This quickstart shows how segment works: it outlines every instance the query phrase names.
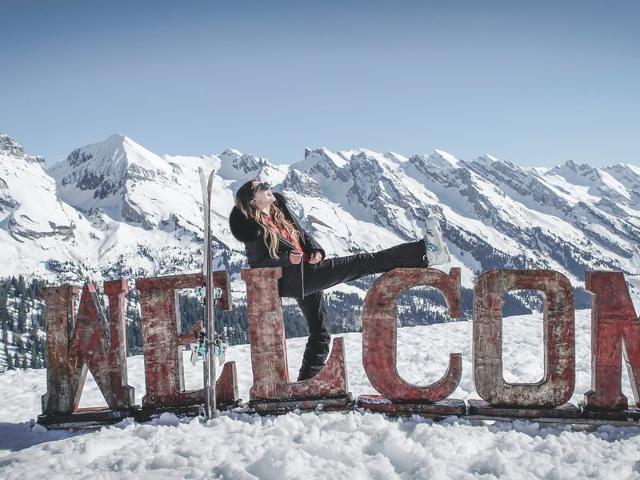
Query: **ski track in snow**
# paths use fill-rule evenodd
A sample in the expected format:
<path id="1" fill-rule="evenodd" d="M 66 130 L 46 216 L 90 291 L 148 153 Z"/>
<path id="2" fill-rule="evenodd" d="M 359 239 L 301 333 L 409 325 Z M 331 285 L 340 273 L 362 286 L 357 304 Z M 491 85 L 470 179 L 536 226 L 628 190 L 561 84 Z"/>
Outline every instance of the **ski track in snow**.
<path id="1" fill-rule="evenodd" d="M 149 423 L 138 424 L 128 419 L 117 425 L 89 431 L 47 431 L 31 422 L 40 412 L 40 396 L 46 392 L 46 375 L 44 369 L 0 373 L 0 479 L 51 478 L 175 478 L 268 479 L 325 478 L 329 479 L 502 478 L 525 479 L 607 478 L 614 479 L 640 478 L 640 427 L 600 426 L 595 432 L 573 431 L 571 427 L 520 421 L 472 425 L 469 421 L 452 417 L 438 423 L 417 417 L 399 419 L 359 411 L 346 413 L 292 413 L 281 416 L 259 416 L 238 412 L 224 413 L 207 424 L 166 413 Z M 398 371 L 405 380 L 424 385 L 438 379 L 445 371 L 449 353 L 461 352 L 463 356 L 463 377 L 452 397 L 462 399 L 478 398 L 473 389 L 471 362 L 471 325 L 470 321 L 398 329 Z M 510 381 L 536 382 L 543 373 L 541 315 L 526 315 L 504 319 L 504 350 L 505 378 Z M 590 386 L 590 310 L 576 311 L 576 391 L 571 402 L 578 403 Z M 341 334 L 345 339 L 350 391 L 355 395 L 374 393 L 361 365 L 361 334 Z M 249 345 L 231 347 L 226 358 L 237 362 L 241 398 L 247 401 L 251 380 Z M 141 356 L 129 358 L 129 383 L 136 388 L 136 401 L 139 405 L 144 391 L 143 361 Z M 290 375 L 294 378 L 301 359 L 305 338 L 288 340 Z M 105 405 L 91 376 L 80 401 L 82 406 Z M 202 368 L 188 363 L 185 358 L 186 388 L 196 388 L 202 384 Z M 623 392 L 632 399 L 627 371 L 623 369 Z"/>

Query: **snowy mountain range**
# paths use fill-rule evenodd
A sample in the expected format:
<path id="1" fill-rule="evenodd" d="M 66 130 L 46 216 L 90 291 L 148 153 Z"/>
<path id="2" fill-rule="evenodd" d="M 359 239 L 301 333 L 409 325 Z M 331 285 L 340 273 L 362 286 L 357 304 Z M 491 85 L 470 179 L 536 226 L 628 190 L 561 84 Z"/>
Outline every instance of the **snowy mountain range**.
<path id="1" fill-rule="evenodd" d="M 77 148 L 65 159 L 46 170 L 43 158 L 28 155 L 10 136 L 0 134 L 0 261 L 3 266 L 0 276 L 18 275 L 35 276 L 59 283 L 200 271 L 203 235 L 202 208 L 197 168 L 216 169 L 212 221 L 217 267 L 231 271 L 236 299 L 245 290 L 237 272 L 246 265 L 243 246 L 232 237 L 227 221 L 236 187 L 257 176 L 270 182 L 288 198 L 293 210 L 331 256 L 375 250 L 418 238 L 423 219 L 432 214 L 440 220 L 453 260 L 443 268 L 462 267 L 464 287 L 471 288 L 477 274 L 497 268 L 548 268 L 564 272 L 577 288 L 582 286 L 586 269 L 620 270 L 626 274 L 635 293 L 640 292 L 640 166 L 621 163 L 600 169 L 570 161 L 553 168 L 526 168 L 487 154 L 469 161 L 440 150 L 408 157 L 393 153 L 379 153 L 362 148 L 334 153 L 324 148 L 306 150 L 302 162 L 282 166 L 262 158 L 229 149 L 218 155 L 192 156 L 157 155 L 123 135 L 114 135 L 99 143 Z M 363 294 L 367 284 L 336 286 L 335 292 Z"/>

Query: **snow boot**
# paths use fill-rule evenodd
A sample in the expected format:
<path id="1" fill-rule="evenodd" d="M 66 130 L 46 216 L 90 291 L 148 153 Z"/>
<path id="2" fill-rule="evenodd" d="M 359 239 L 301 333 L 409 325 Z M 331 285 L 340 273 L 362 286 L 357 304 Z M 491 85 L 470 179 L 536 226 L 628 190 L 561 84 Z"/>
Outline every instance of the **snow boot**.
<path id="1" fill-rule="evenodd" d="M 423 231 L 426 254 L 425 255 L 428 266 L 431 267 L 444 264 L 450 262 L 450 255 L 447 247 L 443 240 L 442 232 L 440 228 L 438 220 L 434 217 L 428 217 L 426 220 L 426 225 Z"/>

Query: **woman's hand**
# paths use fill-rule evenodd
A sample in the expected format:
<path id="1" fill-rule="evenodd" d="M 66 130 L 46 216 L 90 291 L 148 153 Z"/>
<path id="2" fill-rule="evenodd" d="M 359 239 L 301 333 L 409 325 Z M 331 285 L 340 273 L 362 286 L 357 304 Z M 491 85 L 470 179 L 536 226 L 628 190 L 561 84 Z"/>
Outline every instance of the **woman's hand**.
<path id="1" fill-rule="evenodd" d="M 320 262 L 322 259 L 322 253 L 318 251 L 317 251 L 312 254 L 311 255 L 309 260 L 308 261 L 309 264 L 314 264 Z"/>
<path id="2" fill-rule="evenodd" d="M 299 264 L 302 260 L 303 252 L 295 250 L 292 250 L 289 255 L 289 258 L 292 264 Z"/>

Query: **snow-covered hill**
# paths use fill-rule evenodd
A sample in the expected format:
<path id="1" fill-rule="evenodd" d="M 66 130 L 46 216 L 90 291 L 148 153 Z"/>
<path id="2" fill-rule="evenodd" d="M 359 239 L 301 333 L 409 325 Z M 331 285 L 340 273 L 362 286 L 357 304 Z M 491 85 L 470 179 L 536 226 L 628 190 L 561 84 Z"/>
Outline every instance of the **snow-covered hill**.
<path id="1" fill-rule="evenodd" d="M 244 295 L 237 275 L 245 260 L 242 246 L 230 234 L 226 219 L 233 205 L 233 192 L 243 182 L 259 175 L 285 194 L 304 224 L 332 256 L 374 250 L 418 238 L 422 223 L 429 213 L 440 219 L 453 258 L 450 265 L 463 269 L 463 286 L 471 288 L 476 274 L 496 268 L 551 268 L 567 274 L 575 286 L 581 286 L 585 269 L 622 270 L 635 286 L 640 269 L 640 166 L 616 165 L 601 169 L 569 162 L 551 169 L 525 168 L 487 154 L 472 160 L 459 159 L 442 150 L 406 157 L 392 152 L 380 153 L 361 148 L 334 153 L 324 148 L 307 150 L 303 160 L 290 166 L 273 164 L 266 159 L 232 150 L 201 157 L 158 155 L 123 135 L 113 135 L 103 142 L 77 148 L 63 161 L 45 171 L 42 159 L 27 155 L 10 137 L 0 136 L 0 230 L 2 275 L 33 274 L 57 282 L 198 271 L 201 267 L 202 213 L 197 167 L 219 170 L 214 183 L 213 225 L 217 267 L 231 270 L 236 297 Z M 339 291 L 364 293 L 365 283 L 335 288 Z"/>
<path id="2" fill-rule="evenodd" d="M 6 135 L 0 135 L 0 239 L 3 276 L 19 272 L 26 273 L 46 274 L 46 261 L 53 256 L 60 255 L 72 258 L 72 251 L 70 245 L 76 235 L 80 220 L 76 211 L 59 199 L 54 179 L 49 176 L 44 169 L 44 159 L 25 154 L 23 148 Z"/>
<path id="3" fill-rule="evenodd" d="M 169 413 L 145 425 L 129 421 L 92 431 L 46 431 L 32 422 L 40 412 L 40 397 L 47 388 L 44 369 L 0 373 L 0 477 L 6 480 L 40 478 L 160 478 L 289 479 L 300 478 L 423 479 L 498 478 L 509 479 L 560 478 L 632 479 L 640 477 L 637 452 L 640 448 L 640 428 L 603 426 L 592 432 L 573 431 L 570 426 L 555 426 L 523 421 L 472 424 L 467 420 L 451 417 L 439 423 L 417 417 L 395 419 L 365 412 L 333 413 L 320 412 L 261 417 L 239 412 L 224 413 L 207 424 L 200 424 L 197 419 L 179 419 Z M 462 381 L 451 397 L 466 400 L 477 397 L 473 386 L 471 364 L 471 322 L 460 322 L 400 329 L 398 333 L 398 371 L 405 380 L 424 385 L 437 380 L 447 368 L 448 352 L 461 352 L 463 363 Z M 505 378 L 512 382 L 536 382 L 543 374 L 542 323 L 540 314 L 505 318 L 504 327 Z M 590 387 L 590 313 L 587 309 L 576 314 L 576 387 L 572 402 L 577 403 Z M 350 389 L 355 395 L 375 393 L 363 370 L 361 358 L 361 334 L 344 335 Z M 247 401 L 251 380 L 249 346 L 232 347 L 226 357 L 237 362 L 241 398 Z M 129 385 L 134 386 L 138 404 L 144 392 L 143 361 L 141 356 L 128 358 Z M 288 340 L 290 375 L 294 375 L 303 355 L 304 339 Z M 85 388 L 80 405 L 97 406 L 105 403 L 91 378 Z M 202 387 L 202 369 L 185 361 L 186 388 Z M 628 374 L 623 371 L 623 393 L 631 395 Z"/>

